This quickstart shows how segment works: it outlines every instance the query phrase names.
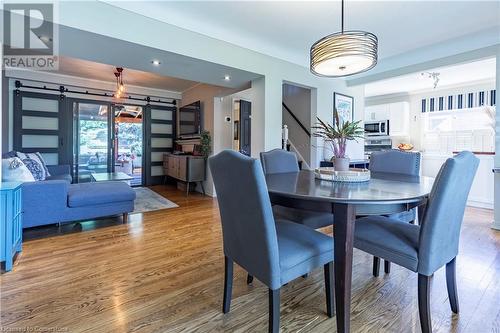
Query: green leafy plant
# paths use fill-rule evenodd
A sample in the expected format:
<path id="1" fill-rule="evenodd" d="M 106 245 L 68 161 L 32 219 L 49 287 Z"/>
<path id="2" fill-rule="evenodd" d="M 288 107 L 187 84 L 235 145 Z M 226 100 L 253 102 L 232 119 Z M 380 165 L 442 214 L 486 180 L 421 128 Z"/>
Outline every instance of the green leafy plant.
<path id="1" fill-rule="evenodd" d="M 352 122 L 348 121 L 341 122 L 337 112 L 335 112 L 334 115 L 335 124 L 331 125 L 317 117 L 318 122 L 312 128 L 314 130 L 313 136 L 324 139 L 325 143 L 331 143 L 335 157 L 340 158 L 346 158 L 346 151 L 347 141 L 353 140 L 357 142 L 357 139 L 364 138 L 364 129 L 360 125 L 361 121 L 356 121 Z"/>
<path id="2" fill-rule="evenodd" d="M 211 141 L 212 141 L 211 137 L 210 132 L 205 130 L 206 131 L 202 131 L 200 139 L 200 154 L 206 158 L 208 158 L 212 151 L 211 146 Z"/>

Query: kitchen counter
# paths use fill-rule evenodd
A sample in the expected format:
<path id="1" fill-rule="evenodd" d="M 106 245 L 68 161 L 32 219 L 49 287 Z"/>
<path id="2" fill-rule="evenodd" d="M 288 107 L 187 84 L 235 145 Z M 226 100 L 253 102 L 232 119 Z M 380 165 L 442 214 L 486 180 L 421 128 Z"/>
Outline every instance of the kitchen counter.
<path id="1" fill-rule="evenodd" d="M 483 208 L 492 209 L 494 200 L 494 173 L 490 170 L 497 169 L 494 165 L 494 155 L 478 153 L 474 155 L 479 159 L 480 163 L 473 182 L 468 199 L 468 205 Z M 423 176 L 436 177 L 442 164 L 449 158 L 454 156 L 453 152 L 448 154 L 435 152 L 424 152 L 422 155 L 421 170 Z"/>

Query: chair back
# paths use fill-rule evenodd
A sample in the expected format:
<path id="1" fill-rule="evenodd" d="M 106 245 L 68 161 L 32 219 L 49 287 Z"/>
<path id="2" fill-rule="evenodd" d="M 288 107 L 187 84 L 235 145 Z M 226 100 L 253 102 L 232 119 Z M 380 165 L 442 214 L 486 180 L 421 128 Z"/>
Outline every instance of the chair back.
<path id="1" fill-rule="evenodd" d="M 449 158 L 442 166 L 435 180 L 421 224 L 419 244 L 419 261 L 418 272 L 428 276 L 457 256 L 458 251 L 460 231 L 463 219 L 465 207 L 470 189 L 480 161 L 470 152 L 462 152 L 453 158 Z"/>
<path id="2" fill-rule="evenodd" d="M 259 162 L 254 159 L 230 150 L 225 150 L 209 159 L 209 165 L 212 175 L 217 195 L 222 225 L 224 254 L 271 288 L 278 288 L 280 284 L 280 274 L 278 245 L 274 218 L 263 172 Z"/>
<path id="3" fill-rule="evenodd" d="M 421 157 L 419 152 L 407 152 L 396 150 L 386 150 L 388 151 L 373 152 L 370 157 L 370 171 L 376 172 L 395 173 L 416 176 L 418 176 L 420 171 L 420 161 Z"/>
<path id="4" fill-rule="evenodd" d="M 266 152 L 261 152 L 260 157 L 264 174 L 286 173 L 293 172 L 298 172 L 299 170 L 298 162 L 296 154 L 282 149 L 276 149 Z"/>

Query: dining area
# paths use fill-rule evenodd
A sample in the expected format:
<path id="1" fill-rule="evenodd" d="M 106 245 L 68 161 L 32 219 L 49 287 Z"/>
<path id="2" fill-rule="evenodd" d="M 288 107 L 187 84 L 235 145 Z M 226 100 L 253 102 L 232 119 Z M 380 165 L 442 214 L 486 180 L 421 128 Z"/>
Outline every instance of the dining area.
<path id="1" fill-rule="evenodd" d="M 308 279 L 313 271 L 322 268 L 324 280 L 324 316 L 336 322 L 336 332 L 351 332 L 353 265 L 357 265 L 352 254 L 355 248 L 373 257 L 371 271 L 374 278 L 380 278 L 380 264 L 384 262 L 384 279 L 390 279 L 392 266 L 401 267 L 417 275 L 416 298 L 418 303 L 418 319 L 421 332 L 432 332 L 431 286 L 434 273 L 443 267 L 446 272 L 446 284 L 433 287 L 446 289 L 450 313 L 459 313 L 459 300 L 457 291 L 456 260 L 459 249 L 460 232 L 468 195 L 478 164 L 477 158 L 471 152 L 462 152 L 445 161 L 436 179 L 420 176 L 420 154 L 391 150 L 373 154 L 370 161 L 369 180 L 357 182 L 339 181 L 318 175 L 318 170 L 300 170 L 294 153 L 280 149 L 260 153 L 260 161 L 229 150 L 223 151 L 208 160 L 217 193 L 222 228 L 224 259 L 224 286 L 221 292 L 223 314 L 230 313 L 235 263 L 247 272 L 246 284 L 251 285 L 257 280 L 268 287 L 268 332 L 277 332 L 285 328 L 280 325 L 280 298 L 283 288 L 296 279 Z M 333 236 L 321 231 L 332 227 Z"/>

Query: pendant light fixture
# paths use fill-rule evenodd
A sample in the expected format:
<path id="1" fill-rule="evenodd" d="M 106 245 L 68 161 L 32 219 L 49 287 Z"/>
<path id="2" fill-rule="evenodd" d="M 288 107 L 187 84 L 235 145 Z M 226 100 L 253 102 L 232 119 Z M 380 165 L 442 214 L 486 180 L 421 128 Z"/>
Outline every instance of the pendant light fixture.
<path id="1" fill-rule="evenodd" d="M 310 69 L 312 73 L 319 76 L 332 77 L 340 77 L 352 75 L 366 71 L 374 67 L 377 63 L 378 41 L 377 37 L 372 33 L 364 31 L 344 31 L 344 0 L 342 0 L 341 11 L 341 31 L 327 36 L 319 40 L 313 44 L 310 50 Z"/>
<path id="2" fill-rule="evenodd" d="M 115 72 L 114 73 L 116 80 L 116 84 L 117 86 L 116 91 L 114 97 L 119 98 L 121 98 L 125 90 L 125 88 L 123 82 L 123 68 L 121 67 L 117 67 Z"/>

